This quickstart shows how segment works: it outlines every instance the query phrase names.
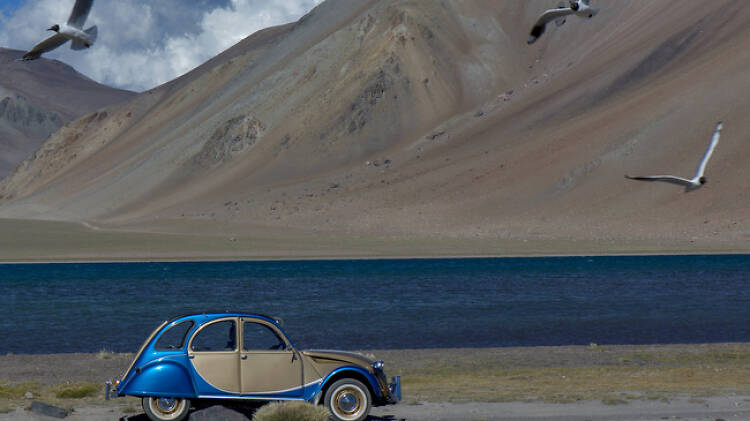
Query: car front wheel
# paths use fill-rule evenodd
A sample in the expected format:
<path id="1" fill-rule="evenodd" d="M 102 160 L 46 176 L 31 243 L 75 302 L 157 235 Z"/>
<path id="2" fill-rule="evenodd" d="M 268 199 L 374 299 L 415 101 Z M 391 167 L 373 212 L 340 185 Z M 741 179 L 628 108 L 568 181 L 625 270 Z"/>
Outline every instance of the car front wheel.
<path id="1" fill-rule="evenodd" d="M 190 400 L 179 398 L 145 397 L 142 400 L 142 405 L 145 412 L 152 421 L 181 421 L 186 419 L 188 415 L 190 407 Z"/>
<path id="2" fill-rule="evenodd" d="M 327 391 L 324 398 L 325 406 L 329 409 L 335 421 L 362 421 L 366 419 L 372 405 L 371 396 L 367 387 L 359 381 L 354 379 L 341 379 L 332 384 Z"/>

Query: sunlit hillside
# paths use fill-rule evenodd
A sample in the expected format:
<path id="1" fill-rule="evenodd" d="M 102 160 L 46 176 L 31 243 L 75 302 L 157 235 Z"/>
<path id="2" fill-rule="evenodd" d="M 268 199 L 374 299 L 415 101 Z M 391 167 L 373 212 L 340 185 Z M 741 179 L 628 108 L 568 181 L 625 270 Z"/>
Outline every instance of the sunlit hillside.
<path id="1" fill-rule="evenodd" d="M 667 2 L 601 1 L 601 13 L 589 21 L 570 17 L 564 26 L 551 25 L 537 44 L 526 45 L 529 30 L 542 10 L 556 6 L 557 1 L 473 0 L 328 0 L 297 22 L 260 31 L 186 75 L 110 109 L 87 115 L 56 132 L 35 155 L 0 185 L 0 217 L 83 222 L 104 229 L 189 233 L 213 227 L 242 235 L 288 230 L 337 234 L 407 238 L 499 239 L 515 242 L 553 240 L 571 243 L 559 252 L 575 251 L 575 241 L 597 241 L 604 248 L 625 241 L 679 244 L 723 244 L 740 251 L 750 245 L 750 151 L 750 94 L 750 9 L 733 0 Z M 708 166 L 706 187 L 687 193 L 677 185 L 626 180 L 623 175 L 660 174 L 693 175 L 719 119 L 725 123 L 722 138 Z"/>

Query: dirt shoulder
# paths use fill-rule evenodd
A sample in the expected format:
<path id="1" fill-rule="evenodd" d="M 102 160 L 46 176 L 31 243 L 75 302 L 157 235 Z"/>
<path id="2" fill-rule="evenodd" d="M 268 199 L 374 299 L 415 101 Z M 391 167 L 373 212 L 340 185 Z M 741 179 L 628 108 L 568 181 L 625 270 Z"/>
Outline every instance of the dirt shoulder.
<path id="1" fill-rule="evenodd" d="M 404 400 L 400 405 L 375 409 L 374 419 L 439 420 L 501 420 L 514 419 L 563 421 L 576 419 L 627 420 L 654 420 L 675 417 L 683 419 L 750 419 L 750 344 L 667 345 L 649 346 L 591 346 L 469 349 L 387 350 L 366 351 L 385 361 L 387 374 L 402 376 Z M 35 400 L 73 410 L 67 419 L 74 420 L 128 419 L 138 421 L 142 412 L 139 401 L 133 398 L 103 401 L 103 381 L 115 378 L 130 364 L 133 355 L 100 353 L 95 354 L 21 355 L 0 355 L 0 420 L 44 419 L 25 410 Z"/>
<path id="2" fill-rule="evenodd" d="M 685 421 L 750 420 L 750 396 L 727 396 L 709 397 L 701 400 L 689 399 L 675 399 L 668 402 L 658 401 L 640 401 L 618 406 L 607 405 L 597 401 L 587 401 L 568 404 L 557 404 L 538 402 L 521 403 L 517 402 L 503 403 L 470 402 L 464 403 L 425 403 L 417 405 L 402 404 L 388 407 L 376 408 L 372 411 L 369 421 L 510 421 L 652 421 L 675 420 Z M 141 411 L 134 413 L 127 407 L 113 407 L 92 404 L 77 407 L 65 419 L 69 421 L 149 421 Z M 0 414 L 0 421 L 49 421 L 55 419 L 35 414 L 22 408 L 18 408 L 10 412 Z"/>
<path id="3" fill-rule="evenodd" d="M 697 399 L 679 398 L 666 401 L 636 401 L 620 405 L 610 405 L 597 401 L 586 401 L 564 404 L 537 402 L 484 403 L 480 402 L 454 403 L 426 403 L 418 405 L 399 405 L 391 407 L 377 408 L 373 411 L 373 420 L 442 421 L 582 421 L 659 421 L 670 420 L 693 421 L 738 420 L 750 420 L 750 403 L 748 397 L 731 395 Z"/>

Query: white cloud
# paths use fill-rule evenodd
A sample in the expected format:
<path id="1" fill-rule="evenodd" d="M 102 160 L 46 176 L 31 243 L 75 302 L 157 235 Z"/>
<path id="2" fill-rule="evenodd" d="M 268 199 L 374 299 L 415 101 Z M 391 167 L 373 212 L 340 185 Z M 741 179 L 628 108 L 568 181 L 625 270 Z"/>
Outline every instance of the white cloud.
<path id="1" fill-rule="evenodd" d="M 66 45 L 43 56 L 66 62 L 90 78 L 112 86 L 140 91 L 148 89 L 173 79 L 199 65 L 258 30 L 296 20 L 323 0 L 160 0 L 156 2 L 147 0 L 96 0 L 86 27 L 96 24 L 99 28 L 99 40 L 90 50 L 74 52 Z M 75 0 L 30 0 L 12 15 L 2 21 L 3 30 L 0 34 L 0 46 L 22 50 L 26 50 L 52 33 L 43 31 L 53 24 L 66 21 Z"/>

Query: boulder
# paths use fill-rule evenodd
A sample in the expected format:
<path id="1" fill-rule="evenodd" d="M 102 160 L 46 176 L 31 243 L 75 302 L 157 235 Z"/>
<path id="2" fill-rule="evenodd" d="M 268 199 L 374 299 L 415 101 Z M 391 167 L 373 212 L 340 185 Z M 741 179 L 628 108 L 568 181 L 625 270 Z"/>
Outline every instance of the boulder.
<path id="1" fill-rule="evenodd" d="M 69 411 L 63 408 L 58 407 L 41 402 L 37 401 L 33 401 L 31 405 L 31 412 L 42 415 L 61 419 L 65 418 L 69 413 Z"/>
<path id="2" fill-rule="evenodd" d="M 249 418 L 242 414 L 232 409 L 220 405 L 216 405 L 208 408 L 193 412 L 188 419 L 191 421 L 249 421 Z"/>

